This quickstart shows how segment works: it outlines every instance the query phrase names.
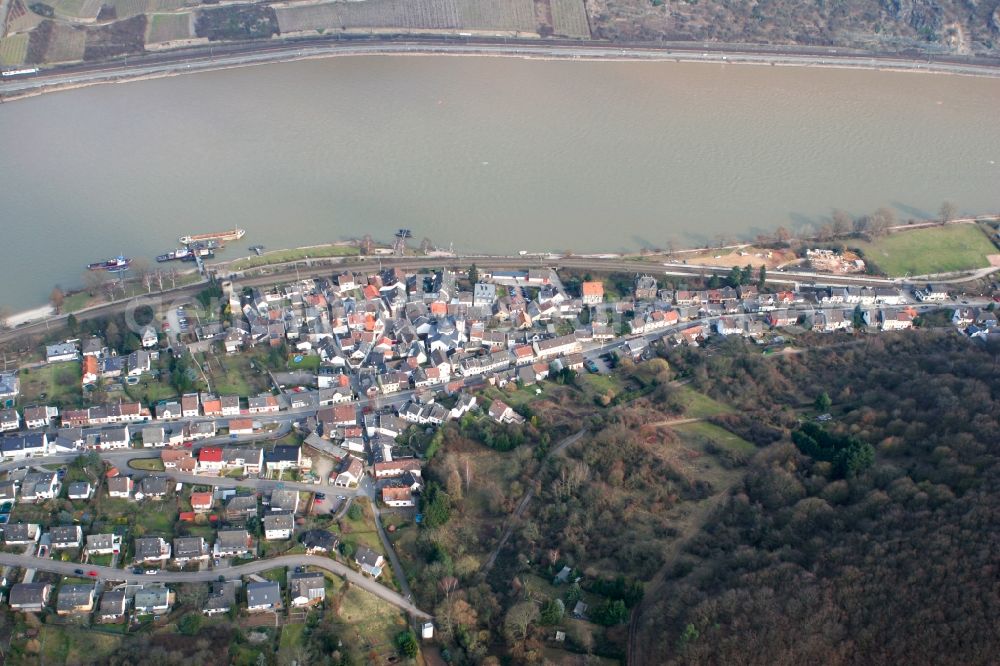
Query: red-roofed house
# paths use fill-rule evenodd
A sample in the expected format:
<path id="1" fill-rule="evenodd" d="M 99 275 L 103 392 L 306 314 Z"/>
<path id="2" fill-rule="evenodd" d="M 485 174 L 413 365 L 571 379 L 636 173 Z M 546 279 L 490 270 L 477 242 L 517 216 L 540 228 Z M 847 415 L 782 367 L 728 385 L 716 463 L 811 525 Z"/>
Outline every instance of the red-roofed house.
<path id="1" fill-rule="evenodd" d="M 376 479 L 381 479 L 402 476 L 404 473 L 409 472 L 416 476 L 421 476 L 421 464 L 419 460 L 415 458 L 399 459 L 389 462 L 378 462 L 373 465 L 373 469 Z"/>
<path id="2" fill-rule="evenodd" d="M 212 509 L 213 503 L 213 496 L 212 492 L 195 492 L 191 494 L 190 500 L 193 510 L 200 513 L 208 512 Z"/>
<path id="3" fill-rule="evenodd" d="M 223 451 L 221 447 L 204 447 L 199 451 L 198 462 L 198 469 L 199 473 L 211 474 L 216 475 L 221 472 L 223 465 Z"/>
<path id="4" fill-rule="evenodd" d="M 415 506 L 414 495 L 409 487 L 384 487 L 382 490 L 382 500 L 385 505 L 392 507 L 410 507 Z"/>
<path id="5" fill-rule="evenodd" d="M 603 283 L 599 281 L 582 282 L 582 299 L 584 304 L 600 304 L 604 298 L 604 290 Z"/>
<path id="6" fill-rule="evenodd" d="M 254 433 L 254 425 L 252 419 L 231 419 L 229 422 L 229 433 L 232 435 L 250 435 Z"/>

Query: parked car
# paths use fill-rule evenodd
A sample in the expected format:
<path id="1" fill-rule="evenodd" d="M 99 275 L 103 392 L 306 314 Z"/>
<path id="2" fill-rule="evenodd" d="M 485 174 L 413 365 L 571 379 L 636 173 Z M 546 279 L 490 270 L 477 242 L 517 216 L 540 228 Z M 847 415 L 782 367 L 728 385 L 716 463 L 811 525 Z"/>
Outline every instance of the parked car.
<path id="1" fill-rule="evenodd" d="M 84 570 L 82 569 L 75 569 L 74 572 L 77 575 L 84 575 Z"/>
<path id="2" fill-rule="evenodd" d="M 146 576 L 147 575 L 155 575 L 159 573 L 161 571 L 158 569 L 150 569 L 145 571 Z"/>
<path id="3" fill-rule="evenodd" d="M 99 576 L 99 574 L 96 570 L 92 570 L 87 572 L 87 576 L 94 577 L 96 577 L 95 578 Z"/>

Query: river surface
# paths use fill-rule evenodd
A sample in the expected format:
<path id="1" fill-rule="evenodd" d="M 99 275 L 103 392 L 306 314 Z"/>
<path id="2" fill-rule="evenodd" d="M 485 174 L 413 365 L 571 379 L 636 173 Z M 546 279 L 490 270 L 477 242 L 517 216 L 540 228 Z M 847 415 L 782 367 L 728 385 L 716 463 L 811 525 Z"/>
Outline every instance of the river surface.
<path id="1" fill-rule="evenodd" d="M 477 57 L 404 57 L 372 56 L 282 63 L 56 93 L 0 106 L 0 304 L 18 310 L 44 303 L 53 285 L 79 286 L 85 264 L 119 254 L 149 258 L 176 247 L 177 236 L 241 226 L 249 233 L 219 258 L 243 257 L 254 243 L 271 248 L 311 245 L 369 234 L 387 241 L 400 226 L 454 251 L 613 251 L 711 242 L 817 223 L 836 206 L 858 215 L 889 204 L 902 219 L 932 215 L 947 198 L 969 213 L 1000 210 L 1000 81 L 944 75 L 688 63 L 534 61 Z"/>

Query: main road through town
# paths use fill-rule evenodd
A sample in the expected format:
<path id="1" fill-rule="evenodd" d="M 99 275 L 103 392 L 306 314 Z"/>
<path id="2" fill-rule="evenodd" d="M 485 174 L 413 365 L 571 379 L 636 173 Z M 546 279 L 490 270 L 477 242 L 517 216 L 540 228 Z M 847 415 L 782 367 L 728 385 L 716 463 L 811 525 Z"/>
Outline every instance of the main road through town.
<path id="1" fill-rule="evenodd" d="M 301 279 L 331 275 L 335 271 L 372 271 L 384 268 L 397 268 L 412 270 L 442 268 L 464 269 L 475 263 L 481 269 L 515 270 L 533 267 L 545 267 L 608 272 L 647 273 L 654 275 L 700 276 L 727 275 L 731 268 L 693 265 L 676 262 L 660 262 L 633 260 L 617 257 L 550 256 L 546 255 L 513 257 L 484 255 L 476 256 L 365 259 L 361 260 L 327 259 L 307 260 L 271 267 L 266 274 L 245 275 L 238 273 L 218 277 L 230 277 L 241 287 L 268 286 Z M 206 281 L 179 288 L 96 306 L 74 313 L 78 322 L 114 315 L 145 303 L 153 305 L 183 304 L 206 287 Z M 873 287 L 904 286 L 907 281 L 857 275 L 839 276 L 801 271 L 769 272 L 767 279 L 768 283 L 789 285 L 800 284 L 831 286 L 868 286 Z M 42 334 L 66 319 L 67 314 L 18 326 L 11 330 L 0 332 L 0 344 L 14 342 L 24 336 Z"/>
<path id="2" fill-rule="evenodd" d="M 349 582 L 395 606 L 418 619 L 430 619 L 431 615 L 420 609 L 404 596 L 328 557 L 308 555 L 289 555 L 252 562 L 225 569 L 225 578 L 232 579 L 281 567 L 313 566 L 343 577 Z M 221 575 L 218 571 L 178 572 L 159 572 L 155 574 L 135 574 L 130 571 L 101 566 L 86 566 L 76 563 L 39 558 L 31 555 L 0 553 L 0 564 L 44 571 L 69 576 L 80 575 L 75 572 L 82 568 L 88 573 L 94 571 L 98 580 L 143 583 L 155 582 L 166 583 L 206 582 L 218 580 Z"/>

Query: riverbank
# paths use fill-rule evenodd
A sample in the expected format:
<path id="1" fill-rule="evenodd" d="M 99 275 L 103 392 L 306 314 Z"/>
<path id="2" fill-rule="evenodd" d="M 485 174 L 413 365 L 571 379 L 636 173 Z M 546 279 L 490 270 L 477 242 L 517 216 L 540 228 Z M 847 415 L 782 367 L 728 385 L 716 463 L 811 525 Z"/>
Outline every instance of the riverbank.
<path id="1" fill-rule="evenodd" d="M 45 305 L 10 315 L 7 319 L 7 326 L 13 328 L 25 324 L 46 319 L 56 315 L 55 309 L 50 305 Z"/>
<path id="2" fill-rule="evenodd" d="M 629 62 L 690 62 L 846 69 L 945 74 L 979 77 L 1000 78 L 1000 62 L 983 60 L 973 63 L 939 59 L 917 60 L 888 54 L 845 52 L 833 49 L 807 51 L 786 49 L 763 50 L 759 47 L 728 45 L 672 45 L 661 47 L 597 44 L 586 42 L 558 43 L 506 40 L 502 43 L 456 43 L 445 40 L 412 42 L 384 41 L 362 44 L 331 42 L 318 39 L 246 46 L 235 53 L 215 55 L 215 48 L 151 54 L 134 58 L 132 64 L 106 63 L 74 66 L 0 83 L 0 100 L 10 101 L 61 91 L 108 83 L 120 83 L 273 63 L 347 56 L 395 55 L 424 56 L 438 55 L 504 57 L 523 59 Z"/>

